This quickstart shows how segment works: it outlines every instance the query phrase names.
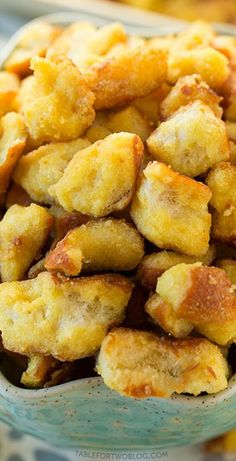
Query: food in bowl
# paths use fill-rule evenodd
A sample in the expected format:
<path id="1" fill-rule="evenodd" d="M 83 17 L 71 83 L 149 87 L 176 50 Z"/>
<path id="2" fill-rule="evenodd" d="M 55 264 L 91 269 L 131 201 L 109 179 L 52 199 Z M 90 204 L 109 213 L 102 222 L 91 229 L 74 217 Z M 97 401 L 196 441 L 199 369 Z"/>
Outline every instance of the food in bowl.
<path id="1" fill-rule="evenodd" d="M 236 114 L 235 110 L 236 38 L 217 36 L 208 24 L 198 22 L 176 36 L 156 37 L 148 40 L 128 35 L 120 24 L 110 24 L 97 30 L 91 23 L 77 22 L 63 29 L 48 24 L 36 23 L 27 30 L 0 73 L 0 93 L 3 103 L 1 123 L 0 192 L 2 218 L 0 222 L 0 323 L 3 363 L 17 362 L 21 377 L 16 384 L 30 388 L 48 387 L 79 377 L 100 374 L 107 386 L 128 397 L 170 397 L 173 393 L 197 395 L 204 393 L 214 394 L 226 388 L 231 374 L 231 346 L 236 340 L 235 252 L 236 236 Z"/>

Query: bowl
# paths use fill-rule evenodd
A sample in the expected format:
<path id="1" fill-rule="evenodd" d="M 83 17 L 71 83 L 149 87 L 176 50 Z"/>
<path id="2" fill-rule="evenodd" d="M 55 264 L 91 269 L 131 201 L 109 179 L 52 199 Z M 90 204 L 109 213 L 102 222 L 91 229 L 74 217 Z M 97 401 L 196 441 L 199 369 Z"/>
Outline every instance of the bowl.
<path id="1" fill-rule="evenodd" d="M 184 395 L 173 395 L 170 399 L 158 398 L 134 399 L 123 397 L 106 387 L 101 378 L 95 377 L 77 380 L 53 387 L 36 390 L 29 390 L 17 387 L 9 382 L 5 376 L 0 372 L 0 419 L 13 427 L 57 446 L 69 448 L 122 452 L 133 451 L 142 453 L 148 451 L 171 447 L 192 445 L 207 440 L 233 428 L 236 424 L 236 374 L 230 379 L 227 389 L 215 395 L 211 395 L 195 397 Z M 74 13 L 58 13 L 39 18 L 44 19 L 52 23 L 67 24 L 82 17 Z M 16 45 L 21 35 L 21 29 L 0 52 L 0 67 Z M 151 36 L 155 31 L 161 34 L 179 31 L 183 24 L 169 26 L 165 24 L 162 30 L 160 25 L 157 29 L 145 27 L 145 34 Z M 230 32 L 226 26 L 226 31 L 236 35 L 236 27 L 231 26 Z M 132 26 L 131 31 L 137 33 L 141 26 Z M 96 17 L 94 21 L 97 25 L 101 25 L 101 18 Z M 85 19 L 94 20 L 91 15 Z"/>

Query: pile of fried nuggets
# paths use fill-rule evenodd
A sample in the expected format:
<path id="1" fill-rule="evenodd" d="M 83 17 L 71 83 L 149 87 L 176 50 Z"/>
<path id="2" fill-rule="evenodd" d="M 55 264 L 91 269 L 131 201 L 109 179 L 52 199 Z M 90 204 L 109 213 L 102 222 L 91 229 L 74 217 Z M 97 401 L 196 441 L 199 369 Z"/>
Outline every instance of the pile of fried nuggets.
<path id="1" fill-rule="evenodd" d="M 28 28 L 0 73 L 0 194 L 2 218 L 0 224 L 0 327 L 4 352 L 11 355 L 18 354 L 29 358 L 20 382 L 28 388 L 56 384 L 65 375 L 70 380 L 70 366 L 79 359 L 96 356 L 96 370 L 111 389 L 130 397 L 168 397 L 175 393 L 214 393 L 225 389 L 231 373 L 227 360 L 228 349 L 236 340 L 236 264 L 234 248 L 236 244 L 236 38 L 216 35 L 208 24 L 199 21 L 177 36 L 157 37 L 149 40 L 127 35 L 122 25 L 114 23 L 97 30 L 91 23 L 75 23 L 63 30 L 41 21 Z"/>

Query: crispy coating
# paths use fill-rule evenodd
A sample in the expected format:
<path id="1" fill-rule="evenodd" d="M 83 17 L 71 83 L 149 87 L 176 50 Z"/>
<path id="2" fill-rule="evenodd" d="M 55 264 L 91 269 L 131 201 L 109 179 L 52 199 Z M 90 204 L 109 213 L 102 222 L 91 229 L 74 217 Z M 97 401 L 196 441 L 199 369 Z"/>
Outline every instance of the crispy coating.
<path id="1" fill-rule="evenodd" d="M 61 361 L 71 361 L 95 354 L 99 348 L 110 327 L 122 323 L 124 312 L 132 291 L 132 284 L 124 277 L 117 275 L 105 275 L 71 280 L 59 275 L 53 275 L 47 272 L 43 272 L 33 279 L 19 282 L 4 283 L 0 285 L 0 328 L 2 332 L 3 343 L 6 348 L 28 356 L 37 353 L 45 355 L 51 355 Z"/>
<path id="2" fill-rule="evenodd" d="M 191 264 L 200 261 L 205 265 L 211 265 L 211 264 L 215 258 L 216 251 L 214 245 L 210 245 L 208 250 L 206 254 L 200 257 L 188 256 L 173 252 L 164 250 L 157 253 L 153 253 L 148 255 L 144 257 L 138 268 L 137 276 L 143 286 L 145 286 L 153 290 L 155 290 L 158 277 L 160 277 L 165 271 L 171 267 L 181 263 Z"/>
<path id="3" fill-rule="evenodd" d="M 95 141 L 101 140 L 105 138 L 112 133 L 112 132 L 105 127 L 95 123 L 86 131 L 85 135 L 88 140 L 92 143 L 97 142 Z"/>
<path id="4" fill-rule="evenodd" d="M 30 279 L 37 277 L 40 273 L 45 271 L 45 265 L 44 267 L 45 261 L 45 257 L 44 257 L 31 266 L 27 274 L 27 278 Z"/>
<path id="5" fill-rule="evenodd" d="M 157 126 L 159 118 L 159 107 L 162 102 L 167 96 L 171 90 L 171 86 L 167 82 L 163 82 L 158 89 L 146 96 L 137 98 L 132 101 L 132 105 L 138 109 L 150 122 L 153 126 Z"/>
<path id="6" fill-rule="evenodd" d="M 207 205 L 211 197 L 211 193 L 208 187 L 192 179 L 180 175 L 162 163 L 157 162 L 153 162 L 148 164 L 143 173 L 139 187 L 134 197 L 131 208 L 131 215 L 140 233 L 153 243 L 161 248 L 172 249 L 185 254 L 199 257 L 205 254 L 208 249 L 209 236 L 211 223 L 211 217 L 208 212 Z"/>
<path id="7" fill-rule="evenodd" d="M 236 289 L 236 260 L 230 258 L 226 259 L 227 258 L 219 260 L 216 261 L 216 265 L 225 271 L 227 276 L 230 280 L 233 285 L 234 289 Z"/>
<path id="8" fill-rule="evenodd" d="M 31 59 L 35 56 L 44 56 L 48 48 L 52 45 L 54 41 L 58 36 L 60 32 L 60 28 L 58 27 L 43 21 L 37 21 L 37 23 L 32 24 L 27 27 L 21 37 L 16 48 L 13 51 L 10 56 L 6 61 L 4 65 L 6 70 L 16 74 L 20 77 L 25 77 L 31 73 L 30 65 Z"/>
<path id="9" fill-rule="evenodd" d="M 5 204 L 7 209 L 16 204 L 23 206 L 27 206 L 31 204 L 32 203 L 32 199 L 31 198 L 25 190 L 19 185 L 13 182 L 12 183 L 8 190 L 6 197 Z"/>
<path id="10" fill-rule="evenodd" d="M 174 322 L 174 317 L 178 321 L 182 319 L 192 323 L 192 327 L 218 344 L 225 345 L 232 343 L 236 337 L 236 299 L 232 285 L 224 270 L 214 267 L 210 267 L 202 266 L 200 262 L 193 264 L 179 264 L 169 269 L 158 279 L 156 290 L 161 299 L 166 305 L 160 315 L 168 317 L 168 307 L 171 313 L 171 322 Z M 158 321 L 158 308 L 155 314 L 155 320 Z M 177 336 L 181 337 L 181 328 Z"/>
<path id="11" fill-rule="evenodd" d="M 5 71 L 0 71 L 0 116 L 2 116 L 8 112 L 10 112 L 14 110 L 14 101 L 16 97 L 19 90 L 20 84 L 19 80 L 17 76 L 9 72 Z"/>
<path id="12" fill-rule="evenodd" d="M 153 397 L 169 397 L 174 393 L 189 393 L 195 395 L 205 392 L 210 394 L 225 389 L 227 385 L 227 378 L 229 374 L 228 365 L 219 348 L 203 338 L 191 338 L 183 340 L 172 340 L 161 338 L 149 332 L 120 328 L 111 331 L 104 340 L 98 358 L 97 370 L 107 386 L 128 397 L 142 398 Z"/>
<path id="13" fill-rule="evenodd" d="M 149 314 L 150 318 L 153 323 L 158 325 L 169 334 L 170 334 L 176 338 L 184 338 L 188 336 L 193 329 L 193 325 L 190 321 L 180 317 L 178 317 L 171 304 L 170 304 L 165 301 L 155 292 L 148 300 L 145 305 L 145 311 Z"/>
<path id="14" fill-rule="evenodd" d="M 114 133 L 122 131 L 137 134 L 144 142 L 148 138 L 152 131 L 151 126 L 147 119 L 133 106 L 127 106 L 127 107 L 111 113 L 108 117 L 107 121 L 105 125 L 110 131 Z"/>
<path id="15" fill-rule="evenodd" d="M 77 22 L 66 28 L 56 41 L 54 48 L 61 53 L 67 54 L 82 72 L 88 67 L 101 59 L 101 57 L 106 56 L 114 47 L 126 45 L 127 37 L 123 24 L 115 23 L 108 24 L 103 27 L 96 29 L 91 23 L 83 22 Z"/>
<path id="16" fill-rule="evenodd" d="M 212 197 L 210 203 L 213 209 L 212 237 L 217 240 L 236 246 L 236 191 L 235 187 L 236 181 L 236 166 L 232 165 L 228 162 L 222 162 L 209 172 L 206 182 L 212 192 Z"/>
<path id="17" fill-rule="evenodd" d="M 7 189 L 14 168 L 18 160 L 22 154 L 26 144 L 27 136 L 27 132 L 23 117 L 19 114 L 12 112 L 10 112 L 3 117 L 0 121 L 0 189 L 0 202 Z"/>
<path id="18" fill-rule="evenodd" d="M 22 102 L 23 112 L 32 138 L 41 142 L 51 142 L 68 141 L 78 138 L 92 123 L 95 117 L 95 113 L 93 108 L 94 96 L 90 90 L 84 78 L 71 60 L 64 56 L 56 53 L 54 50 L 49 50 L 45 58 L 36 57 L 32 60 L 31 65 L 34 72 L 33 84 L 31 81 L 31 91 L 25 95 Z"/>
<path id="19" fill-rule="evenodd" d="M 201 49 L 211 46 L 215 38 L 215 33 L 211 24 L 201 20 L 196 20 L 198 21 L 193 22 L 190 26 L 178 34 L 173 42 L 171 50 L 177 51 L 178 50 L 191 50 L 200 48 Z"/>
<path id="20" fill-rule="evenodd" d="M 144 254 L 144 247 L 143 240 L 134 227 L 122 220 L 118 220 L 113 218 L 90 221 L 86 224 L 72 230 L 58 243 L 55 249 L 48 254 L 45 265 L 46 269 L 51 270 L 57 270 L 62 272 L 66 275 L 78 275 L 82 267 L 82 271 L 105 271 L 109 270 L 120 271 L 128 271 L 134 269 L 140 262 Z"/>
<path id="21" fill-rule="evenodd" d="M 180 78 L 167 96 L 162 102 L 160 106 L 160 115 L 162 120 L 166 120 L 181 107 L 187 105 L 191 102 L 198 100 L 201 101 L 210 107 L 217 117 L 221 118 L 223 113 L 223 109 L 219 105 L 222 100 L 222 97 L 218 96 L 209 86 L 206 82 L 202 80 L 201 76 L 197 74 L 193 74 Z"/>
<path id="22" fill-rule="evenodd" d="M 42 207 L 32 203 L 29 207 L 23 207 L 19 205 L 14 205 L 8 209 L 0 223 L 0 271 L 2 282 L 9 281 L 21 280 L 25 273 L 44 245 L 53 223 L 53 219 L 47 211 Z"/>
<path id="23" fill-rule="evenodd" d="M 119 133 L 110 135 L 103 140 L 97 142 L 75 155 L 67 167 L 61 179 L 53 186 L 49 187 L 49 192 L 52 197 L 57 200 L 64 209 L 68 211 L 78 211 L 96 217 L 103 217 L 117 210 L 125 208 L 130 202 L 134 194 L 142 162 L 143 152 L 143 144 L 138 136 L 130 133 Z"/>
<path id="24" fill-rule="evenodd" d="M 198 48 L 185 51 L 186 50 L 174 51 L 169 55 L 168 62 L 168 72 L 167 79 L 169 83 L 174 84 L 178 81 L 179 78 L 188 75 L 197 74 L 201 75 L 202 78 L 212 89 L 217 90 L 222 87 L 222 86 L 229 76 L 229 67 L 227 58 L 221 53 L 210 47 Z"/>
<path id="25" fill-rule="evenodd" d="M 138 97 L 147 95 L 159 87 L 161 83 L 165 80 L 166 74 L 166 56 L 162 51 L 150 49 L 145 45 L 123 50 L 116 55 L 93 65 L 87 70 L 86 75 L 89 87 L 95 94 L 96 98 L 94 106 L 96 110 L 111 108 L 115 106 L 119 106 L 127 103 Z"/>
<path id="26" fill-rule="evenodd" d="M 229 145 L 226 130 L 225 123 L 216 116 L 208 106 L 198 100 L 181 108 L 176 112 L 166 121 L 161 123 L 157 129 L 151 134 L 147 141 L 148 148 L 154 158 L 172 166 L 177 172 L 191 177 L 195 177 L 204 173 L 218 162 L 229 159 Z"/>
<path id="27" fill-rule="evenodd" d="M 58 143 L 52 143 L 44 145 L 24 156 L 19 161 L 14 173 L 14 181 L 25 189 L 32 199 L 38 202 L 49 204 L 53 203 L 54 201 L 48 191 L 49 187 L 54 184 L 57 183 L 62 176 L 67 165 L 76 153 L 89 146 L 89 141 L 84 138 L 79 138 L 70 142 Z"/>
<path id="28" fill-rule="evenodd" d="M 58 366 L 58 361 L 53 358 L 49 356 L 45 356 L 38 354 L 34 354 L 29 357 L 27 368 L 23 373 L 21 377 L 21 383 L 27 388 L 39 388 L 43 387 L 44 383 L 49 379 L 50 375 Z"/>

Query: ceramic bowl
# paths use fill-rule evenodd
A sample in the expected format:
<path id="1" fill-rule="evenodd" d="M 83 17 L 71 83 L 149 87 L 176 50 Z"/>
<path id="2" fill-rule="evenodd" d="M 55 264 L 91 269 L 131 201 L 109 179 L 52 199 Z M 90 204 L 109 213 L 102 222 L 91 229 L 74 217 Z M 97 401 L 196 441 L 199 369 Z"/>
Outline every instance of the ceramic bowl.
<path id="1" fill-rule="evenodd" d="M 195 444 L 211 438 L 236 426 L 236 375 L 232 377 L 227 390 L 212 396 L 201 397 L 175 396 L 169 399 L 158 398 L 134 399 L 122 397 L 105 386 L 101 378 L 97 377 L 78 380 L 46 389 L 30 390 L 19 388 L 13 385 L 0 372 L 0 419 L 18 429 L 58 446 L 72 448 L 82 448 L 91 450 L 114 451 L 129 451 L 141 452 L 176 446 L 183 446 Z M 49 15 L 45 19 L 54 23 L 68 23 L 82 17 L 74 13 Z M 21 33 L 19 31 L 0 52 L 0 66 L 16 45 Z M 179 30 L 179 25 L 169 27 L 165 24 L 164 29 L 158 28 L 155 32 L 162 33 Z M 105 20 L 91 17 L 87 15 L 86 19 L 90 19 L 98 25 Z M 146 34 L 154 32 L 146 28 Z"/>
<path id="2" fill-rule="evenodd" d="M 0 374 L 0 419 L 25 432 L 40 438 L 56 446 L 94 450 L 111 451 L 130 451 L 140 452 L 176 446 L 191 445 L 204 441 L 236 426 L 236 376 L 231 378 L 228 389 L 216 395 L 203 397 L 174 396 L 169 399 L 158 398 L 136 399 L 122 397 L 105 386 L 100 378 L 96 377 L 78 380 L 46 389 L 34 390 L 29 390 L 18 388 L 8 382 L 4 376 Z"/>

